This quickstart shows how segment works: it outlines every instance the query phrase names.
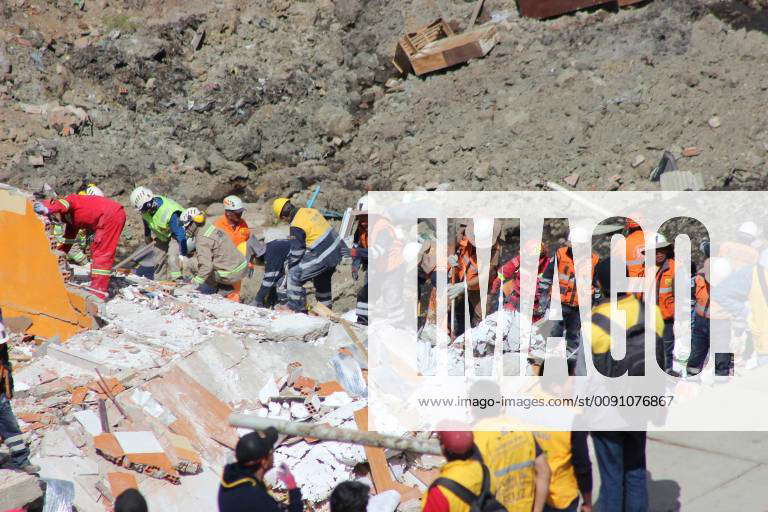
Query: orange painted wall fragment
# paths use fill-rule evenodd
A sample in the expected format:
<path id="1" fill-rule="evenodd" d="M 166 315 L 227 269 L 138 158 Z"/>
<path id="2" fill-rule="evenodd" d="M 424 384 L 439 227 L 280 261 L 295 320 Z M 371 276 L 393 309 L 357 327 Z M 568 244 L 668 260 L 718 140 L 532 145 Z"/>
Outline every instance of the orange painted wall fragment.
<path id="1" fill-rule="evenodd" d="M 18 192 L 0 188 L 0 276 L 0 306 L 5 317 L 23 316 L 32 320 L 33 325 L 25 332 L 46 338 L 58 335 L 63 341 L 79 332 L 93 327 L 93 319 L 86 311 L 86 302 L 82 296 L 69 292 L 59 271 L 56 257 L 51 251 L 43 224 L 34 212 L 30 201 Z"/>

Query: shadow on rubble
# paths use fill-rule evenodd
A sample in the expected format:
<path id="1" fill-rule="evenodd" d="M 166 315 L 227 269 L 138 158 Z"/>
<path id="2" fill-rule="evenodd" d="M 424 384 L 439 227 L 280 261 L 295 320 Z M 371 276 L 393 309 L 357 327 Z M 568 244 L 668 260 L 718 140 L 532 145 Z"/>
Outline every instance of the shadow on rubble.
<path id="1" fill-rule="evenodd" d="M 680 486 L 675 480 L 653 480 L 652 474 L 648 471 L 647 485 L 649 501 L 649 511 L 654 512 L 676 512 L 681 510 L 680 496 L 681 490 Z"/>

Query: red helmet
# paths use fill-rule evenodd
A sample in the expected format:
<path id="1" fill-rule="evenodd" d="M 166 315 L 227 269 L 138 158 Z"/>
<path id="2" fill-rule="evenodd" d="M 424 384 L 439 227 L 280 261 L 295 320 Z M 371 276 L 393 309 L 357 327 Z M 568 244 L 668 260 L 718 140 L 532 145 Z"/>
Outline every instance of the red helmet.
<path id="1" fill-rule="evenodd" d="M 457 455 L 462 455 L 468 453 L 472 448 L 474 441 L 472 431 L 438 431 L 438 439 L 445 452 Z"/>

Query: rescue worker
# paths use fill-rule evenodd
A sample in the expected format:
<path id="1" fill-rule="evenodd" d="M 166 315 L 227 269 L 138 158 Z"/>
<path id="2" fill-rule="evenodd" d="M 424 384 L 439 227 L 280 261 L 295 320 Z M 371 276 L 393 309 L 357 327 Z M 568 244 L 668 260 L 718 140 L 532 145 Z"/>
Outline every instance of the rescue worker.
<path id="1" fill-rule="evenodd" d="M 40 471 L 40 467 L 32 464 L 29 459 L 29 450 L 12 409 L 11 402 L 13 395 L 13 377 L 8 345 L 9 339 L 4 326 L 1 311 L 0 314 L 0 438 L 10 451 L 10 468 L 34 475 Z M 8 459 L 0 461 L 0 466 L 6 463 Z"/>
<path id="2" fill-rule="evenodd" d="M 243 215 L 245 208 L 242 201 L 238 196 L 230 195 L 223 200 L 224 209 L 225 213 L 214 222 L 214 225 L 229 236 L 236 248 L 245 254 L 247 242 L 250 236 L 250 231 L 247 222 L 243 219 Z"/>
<path id="3" fill-rule="evenodd" d="M 130 200 L 135 209 L 141 213 L 144 226 L 145 243 L 152 243 L 154 237 L 155 250 L 140 260 L 140 269 L 139 274 L 152 279 L 163 279 L 168 275 L 170 279 L 178 282 L 182 281 L 181 258 L 188 258 L 186 232 L 180 221 L 180 216 L 184 209 L 180 204 L 173 200 L 164 196 L 155 196 L 150 189 L 141 186 L 135 188 L 130 195 Z M 171 243 L 171 238 L 175 240 L 177 244 Z"/>
<path id="4" fill-rule="evenodd" d="M 457 244 L 456 263 L 453 267 L 451 279 L 452 283 L 448 290 L 448 298 L 452 301 L 457 298 L 463 296 L 466 288 L 467 294 L 466 299 L 469 305 L 470 317 L 468 326 L 464 318 L 465 307 L 462 300 L 456 308 L 457 329 L 454 334 L 459 335 L 466 329 L 478 325 L 487 311 L 483 311 L 481 296 L 480 278 L 477 249 L 479 241 L 475 231 L 480 230 L 490 231 L 490 267 L 488 275 L 488 286 L 487 290 L 491 288 L 492 281 L 497 272 L 500 255 L 499 239 L 501 231 L 501 224 L 485 225 L 476 227 L 474 221 L 469 221 L 457 238 Z M 490 302 L 486 300 L 486 307 Z"/>
<path id="5" fill-rule="evenodd" d="M 422 499 L 422 512 L 470 512 L 470 505 L 463 500 L 454 492 L 441 483 L 439 479 L 447 479 L 462 486 L 476 496 L 481 494 L 483 483 L 483 466 L 476 456 L 473 434 L 471 431 L 438 431 L 437 435 L 442 452 L 447 462 L 441 467 L 437 480 L 430 486 Z"/>
<path id="6" fill-rule="evenodd" d="M 116 249 L 126 221 L 126 216 L 123 206 L 113 200 L 96 195 L 80 195 L 72 194 L 63 199 L 45 200 L 34 205 L 35 211 L 39 214 L 48 216 L 55 215 L 62 219 L 65 226 L 63 243 L 59 246 L 59 250 L 68 253 L 75 242 L 75 237 L 80 230 L 85 230 L 95 236 L 92 246 L 91 281 L 90 286 L 92 294 L 102 300 L 107 298 L 110 279 Z"/>
<path id="7" fill-rule="evenodd" d="M 194 247 L 195 254 L 192 265 L 195 274 L 191 281 L 202 294 L 212 294 L 220 292 L 227 292 L 226 298 L 235 302 L 240 302 L 241 283 L 247 271 L 247 263 L 244 255 L 240 253 L 227 234 L 214 224 L 206 220 L 205 214 L 197 208 L 193 207 L 185 210 L 181 215 L 180 220 L 185 229 L 187 238 L 195 240 Z"/>
<path id="8" fill-rule="evenodd" d="M 271 308 L 278 304 L 285 304 L 287 300 L 287 295 L 285 267 L 291 247 L 291 241 L 287 239 L 277 239 L 266 243 L 252 235 L 247 242 L 247 261 L 264 267 L 264 274 L 258 292 L 250 305 Z"/>
<path id="9" fill-rule="evenodd" d="M 358 292 L 357 297 L 356 309 L 357 323 L 361 325 L 368 325 L 369 321 L 368 312 L 368 277 L 367 273 L 368 261 L 368 198 L 366 194 L 359 200 L 356 206 L 357 227 L 353 237 L 353 245 L 350 251 L 352 262 L 351 270 L 353 278 L 356 282 L 359 278 L 360 269 L 366 272 L 364 284 Z"/>
<path id="10" fill-rule="evenodd" d="M 505 506 L 508 512 L 541 512 L 546 504 L 551 474 L 546 455 L 531 431 L 513 430 L 521 425 L 519 421 L 504 413 L 500 392 L 497 382 L 482 380 L 474 383 L 470 389 L 469 395 L 488 402 L 487 407 L 472 407 L 471 414 L 475 420 L 474 442 L 477 448 L 479 458 L 489 467 L 492 479 L 492 488 L 498 501 Z M 511 428 L 500 431 L 487 429 L 507 425 Z"/>
<path id="11" fill-rule="evenodd" d="M 615 307 L 618 313 L 615 318 L 611 314 L 611 258 L 599 262 L 595 269 L 601 290 L 601 299 L 592 309 L 590 328 L 593 360 L 596 370 L 604 376 L 615 377 L 627 373 L 632 376 L 645 374 L 645 304 L 633 294 L 618 292 Z M 645 449 L 646 445 L 646 431 L 638 431 L 595 431 L 591 432 L 600 474 L 600 487 L 597 509 L 611 511 L 648 511 L 647 481 Z M 626 342 L 625 357 L 620 360 L 614 359 L 611 353 L 611 324 L 624 329 Z M 657 354 L 661 347 L 664 322 L 659 308 L 655 307 L 655 327 Z M 618 408 L 597 408 L 597 415 L 612 415 L 610 419 L 614 419 L 623 412 Z M 601 418 L 592 418 L 592 424 L 597 423 Z"/>
<path id="12" fill-rule="evenodd" d="M 290 224 L 291 249 L 288 260 L 288 307 L 295 312 L 306 312 L 306 292 L 303 285 L 310 280 L 314 283 L 316 297 L 319 302 L 331 309 L 333 303 L 331 278 L 342 257 L 341 251 L 342 245 L 340 237 L 320 212 L 312 208 L 296 208 L 286 197 L 273 200 L 273 211 L 276 217 Z"/>
<path id="13" fill-rule="evenodd" d="M 733 271 L 737 271 L 745 267 L 749 267 L 753 266 L 757 263 L 759 254 L 755 247 L 758 242 L 759 230 L 757 225 L 753 221 L 748 221 L 741 224 L 738 229 L 734 240 L 730 240 L 721 244 L 717 252 L 717 256 L 728 260 Z"/>
<path id="14" fill-rule="evenodd" d="M 67 255 L 67 259 L 71 262 L 77 265 L 84 265 L 88 259 L 87 253 L 92 242 L 92 236 L 90 237 L 81 229 L 77 234 L 76 239 Z M 104 197 L 104 193 L 95 184 L 89 183 L 82 190 L 78 191 L 78 195 L 87 195 Z M 65 239 L 64 232 L 64 224 L 55 223 L 53 229 L 53 235 L 59 245 L 63 244 Z"/>
<path id="15" fill-rule="evenodd" d="M 655 283 L 657 302 L 664 321 L 663 340 L 663 351 L 656 354 L 659 366 L 672 376 L 679 377 L 680 373 L 673 369 L 674 345 L 675 341 L 674 326 L 675 303 L 674 286 L 675 264 L 672 245 L 662 233 L 656 233 L 654 237 L 655 243 L 655 261 L 656 265 L 655 276 Z"/>
<path id="16" fill-rule="evenodd" d="M 274 466 L 274 446 L 279 434 L 272 426 L 263 432 L 250 432 L 239 439 L 235 448 L 235 462 L 225 466 L 218 494 L 218 502 L 219 512 L 282 512 L 287 509 L 275 500 L 269 493 L 264 482 L 264 474 Z M 277 478 L 287 487 L 289 500 L 288 512 L 299 512 L 303 511 L 302 492 L 297 486 L 294 477 L 284 464 L 278 470 Z"/>
<path id="17" fill-rule="evenodd" d="M 585 359 L 582 351 L 581 322 L 577 285 L 575 262 L 573 252 L 574 243 L 577 247 L 591 242 L 589 235 L 585 229 L 575 226 L 570 232 L 570 239 L 565 245 L 557 250 L 554 263 L 556 263 L 561 305 L 562 319 L 555 324 L 550 336 L 559 338 L 565 334 L 566 344 L 566 356 L 568 361 L 569 373 L 577 375 L 586 375 Z M 583 276 L 577 281 L 583 283 L 592 282 L 592 295 L 596 288 L 594 281 L 594 269 L 599 260 L 598 254 L 591 252 L 591 274 Z"/>
<path id="18" fill-rule="evenodd" d="M 626 255 L 627 277 L 639 277 L 644 275 L 645 255 L 645 239 L 643 230 L 637 222 L 631 218 L 626 218 L 625 224 L 626 230 L 625 240 L 626 246 Z"/>
<path id="19" fill-rule="evenodd" d="M 686 371 L 688 376 L 698 376 L 702 370 L 710 350 L 711 336 L 716 336 L 730 338 L 730 321 L 724 320 L 722 312 L 718 315 L 718 307 L 711 299 L 711 286 L 717 286 L 732 273 L 730 261 L 725 258 L 713 257 L 704 262 L 702 269 L 694 278 L 695 286 L 694 296 L 695 298 L 694 315 L 691 337 L 691 352 L 688 359 Z M 715 375 L 720 376 L 727 376 L 730 371 L 730 356 L 726 354 L 716 354 L 715 359 Z M 766 310 L 766 306 L 760 307 L 757 300 L 751 306 L 756 314 L 750 318 L 768 318 L 763 316 L 761 310 Z M 744 300 L 752 293 L 748 282 L 742 290 Z M 738 273 L 746 275 L 753 270 L 749 268 Z M 768 344 L 765 344 L 764 352 L 768 352 Z M 763 331 L 758 328 L 752 334 Z M 723 324 L 728 332 L 724 333 Z"/>
<path id="20" fill-rule="evenodd" d="M 530 239 L 522 248 L 522 253 L 528 257 L 538 256 L 536 284 L 533 312 L 533 321 L 535 322 L 543 318 L 548 307 L 551 286 L 553 281 L 551 260 L 547 246 Z M 521 275 L 521 255 L 519 254 L 505 263 L 499 270 L 492 284 L 492 293 L 497 294 L 501 292 L 503 297 L 504 308 L 513 311 L 520 311 Z"/>

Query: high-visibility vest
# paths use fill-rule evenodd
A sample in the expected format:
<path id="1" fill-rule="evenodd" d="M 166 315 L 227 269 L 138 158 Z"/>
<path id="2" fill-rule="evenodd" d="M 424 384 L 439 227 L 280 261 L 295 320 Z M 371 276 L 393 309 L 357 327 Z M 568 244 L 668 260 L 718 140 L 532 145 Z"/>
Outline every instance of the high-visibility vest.
<path id="1" fill-rule="evenodd" d="M 534 436 L 542 449 L 547 455 L 547 460 L 551 470 L 551 475 L 547 503 L 551 508 L 564 509 L 579 496 L 578 486 L 575 471 L 572 463 L 571 432 L 553 432 L 535 432 Z"/>
<path id="2" fill-rule="evenodd" d="M 476 495 L 479 495 L 482 489 L 482 481 L 483 477 L 481 464 L 477 460 L 471 459 L 464 460 L 456 460 L 446 463 L 441 469 L 438 477 L 443 478 L 448 478 L 458 483 L 466 488 Z M 448 502 L 450 512 L 469 512 L 471 507 L 450 490 L 438 484 L 439 489 Z M 422 511 L 427 502 L 426 497 L 422 501 Z"/>
<path id="3" fill-rule="evenodd" d="M 558 277 L 559 282 L 561 303 L 572 306 L 578 306 L 578 295 L 576 287 L 576 281 L 575 264 L 572 256 L 568 254 L 568 247 L 561 247 L 556 253 Z M 582 282 L 590 282 L 590 288 L 595 267 L 599 260 L 598 256 L 592 252 L 592 273 L 585 279 L 581 279 Z"/>
<path id="4" fill-rule="evenodd" d="M 656 284 L 658 305 L 665 321 L 674 318 L 675 307 L 674 286 L 675 263 L 673 258 L 668 258 L 656 272 Z"/>
<path id="5" fill-rule="evenodd" d="M 730 241 L 725 241 L 720 247 L 718 251 L 718 257 L 726 258 L 730 263 L 732 271 L 738 270 L 747 266 L 751 266 L 757 263 L 759 255 L 756 249 L 748 245 L 742 243 Z"/>
<path id="6" fill-rule="evenodd" d="M 328 222 L 318 210 L 311 208 L 300 208 L 294 217 L 291 223 L 291 227 L 296 227 L 305 232 L 305 244 L 307 248 L 313 248 L 316 242 L 323 238 L 328 231 L 332 229 Z"/>
<path id="7" fill-rule="evenodd" d="M 368 245 L 369 251 L 379 252 L 386 250 L 387 254 L 386 259 L 386 264 L 382 270 L 385 271 L 392 271 L 404 262 L 403 251 L 403 245 L 391 223 L 386 218 L 379 218 L 374 221 L 370 236 L 366 241 Z M 385 231 L 389 237 L 385 247 L 382 247 L 383 234 Z"/>
<path id="8" fill-rule="evenodd" d="M 144 212 L 142 216 L 149 226 L 150 229 L 161 242 L 165 242 L 169 240 L 171 236 L 170 224 L 170 220 L 173 214 L 177 212 L 181 214 L 184 209 L 180 204 L 164 196 L 157 196 L 162 200 L 162 204 L 153 215 L 151 212 Z"/>
<path id="9" fill-rule="evenodd" d="M 641 228 L 631 232 L 625 237 L 626 243 L 626 255 L 627 277 L 633 277 L 643 276 L 644 272 L 645 252 L 645 242 L 644 233 Z"/>
<path id="10" fill-rule="evenodd" d="M 485 431 L 475 430 L 474 435 L 475 443 L 485 463 L 489 468 L 491 475 L 491 488 L 497 499 L 510 512 L 530 512 L 533 506 L 535 491 L 534 464 L 536 456 L 535 441 L 532 433 L 523 431 Z M 479 422 L 478 427 L 485 422 L 495 425 L 504 419 L 496 418 Z"/>
<path id="11" fill-rule="evenodd" d="M 475 248 L 466 238 L 459 243 L 458 265 L 455 269 L 456 282 L 466 281 L 467 282 L 477 278 L 479 273 L 477 262 L 477 254 Z M 476 285 L 469 286 L 468 290 L 479 290 L 479 280 Z"/>
<path id="12" fill-rule="evenodd" d="M 239 248 L 240 244 L 246 243 L 251 234 L 247 223 L 242 218 L 234 228 L 224 214 L 214 222 L 214 225 L 228 236 L 235 246 Z"/>
<path id="13" fill-rule="evenodd" d="M 696 302 L 695 309 L 696 314 L 704 318 L 710 318 L 710 301 L 709 284 L 702 274 L 697 274 L 694 279 L 695 283 L 695 298 Z"/>

